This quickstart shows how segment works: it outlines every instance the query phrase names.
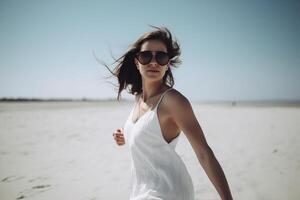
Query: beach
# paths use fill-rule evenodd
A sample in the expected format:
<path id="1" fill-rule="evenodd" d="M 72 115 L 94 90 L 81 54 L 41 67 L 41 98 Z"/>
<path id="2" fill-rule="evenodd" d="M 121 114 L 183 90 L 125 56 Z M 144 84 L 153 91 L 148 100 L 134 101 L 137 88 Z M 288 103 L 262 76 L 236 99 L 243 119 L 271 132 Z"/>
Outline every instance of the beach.
<path id="1" fill-rule="evenodd" d="M 123 126 L 133 105 L 132 101 L 118 102 L 113 101 L 100 102 L 0 102 L 0 199 L 7 200 L 25 199 L 36 200 L 70 199 L 75 200 L 124 200 L 129 199 L 130 167 L 131 167 L 129 149 L 127 145 L 118 146 L 112 136 L 114 130 Z M 298 189 L 300 182 L 300 157 L 299 153 L 300 131 L 300 106 L 259 106 L 255 105 L 192 103 L 193 110 L 202 128 L 208 142 L 223 169 L 232 192 L 234 199 L 249 200 L 295 200 L 300 198 L 300 193 Z M 190 144 L 182 131 L 177 145 L 176 150 L 183 160 L 193 180 L 196 200 L 215 200 L 220 199 L 217 192 L 202 168 Z"/>

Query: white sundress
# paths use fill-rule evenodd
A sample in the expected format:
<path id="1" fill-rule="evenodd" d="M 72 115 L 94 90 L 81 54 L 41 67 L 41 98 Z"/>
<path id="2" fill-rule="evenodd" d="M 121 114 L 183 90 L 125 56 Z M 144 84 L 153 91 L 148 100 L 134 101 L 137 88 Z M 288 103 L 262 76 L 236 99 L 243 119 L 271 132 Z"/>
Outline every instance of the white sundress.
<path id="1" fill-rule="evenodd" d="M 190 174 L 189 174 L 185 165 L 180 157 L 175 150 L 179 135 L 168 144 L 163 137 L 157 114 L 157 108 L 163 97 L 163 96 L 173 88 L 168 88 L 161 96 L 158 102 L 154 108 L 149 110 L 144 114 L 134 123 L 132 120 L 133 113 L 136 103 L 131 111 L 127 120 L 124 125 L 124 139 L 130 150 L 131 164 L 130 200 L 194 200 L 194 186 Z"/>

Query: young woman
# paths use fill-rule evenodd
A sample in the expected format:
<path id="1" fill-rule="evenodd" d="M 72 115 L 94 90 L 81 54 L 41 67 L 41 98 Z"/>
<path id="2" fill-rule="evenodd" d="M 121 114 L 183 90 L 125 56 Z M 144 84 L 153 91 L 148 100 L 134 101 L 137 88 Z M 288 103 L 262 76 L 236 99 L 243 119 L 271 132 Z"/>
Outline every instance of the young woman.
<path id="1" fill-rule="evenodd" d="M 118 64 L 113 73 L 118 79 L 119 85 L 118 100 L 123 89 L 129 88 L 129 92 L 135 96 L 135 103 L 123 128 L 118 128 L 113 134 L 114 139 L 118 145 L 128 144 L 130 151 L 132 165 L 131 172 L 132 176 L 131 183 L 130 200 L 194 200 L 194 189 L 191 177 L 188 172 L 186 166 L 176 152 L 175 149 L 181 131 L 185 134 L 193 149 L 200 163 L 219 194 L 222 200 L 231 200 L 232 198 L 229 187 L 222 169 L 207 142 L 200 126 L 194 114 L 189 100 L 177 90 L 172 88 L 174 84 L 171 67 L 176 67 L 180 62 L 179 57 L 180 53 L 180 49 L 177 41 L 173 40 L 170 31 L 166 28 L 162 28 L 154 27 L 154 30 L 145 34 L 138 39 L 123 56 L 116 61 Z"/>

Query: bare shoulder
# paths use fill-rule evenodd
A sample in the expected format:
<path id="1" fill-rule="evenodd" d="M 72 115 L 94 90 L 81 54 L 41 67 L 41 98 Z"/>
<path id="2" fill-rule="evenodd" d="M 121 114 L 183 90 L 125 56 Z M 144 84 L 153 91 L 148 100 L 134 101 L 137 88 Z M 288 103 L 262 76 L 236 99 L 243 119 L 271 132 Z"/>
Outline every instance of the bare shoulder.
<path id="1" fill-rule="evenodd" d="M 168 91 L 166 95 L 165 96 L 165 101 L 164 105 L 167 113 L 172 117 L 174 121 L 178 120 L 182 120 L 182 118 L 192 117 L 193 113 L 193 110 L 190 102 L 187 97 L 185 97 L 182 93 L 175 89 L 171 89 L 173 90 Z"/>
<path id="2" fill-rule="evenodd" d="M 168 92 L 167 93 L 165 96 L 165 100 L 168 108 L 172 109 L 176 108 L 177 109 L 184 109 L 188 107 L 190 107 L 190 103 L 187 97 L 185 97 L 182 93 L 177 90 L 173 88 L 173 89 Z"/>
<path id="3" fill-rule="evenodd" d="M 165 105 L 166 110 L 170 117 L 177 125 L 180 130 L 187 134 L 193 133 L 195 131 L 194 128 L 198 126 L 198 123 L 190 102 L 187 97 L 186 97 L 180 92 L 174 89 L 173 89 L 166 94 Z"/>

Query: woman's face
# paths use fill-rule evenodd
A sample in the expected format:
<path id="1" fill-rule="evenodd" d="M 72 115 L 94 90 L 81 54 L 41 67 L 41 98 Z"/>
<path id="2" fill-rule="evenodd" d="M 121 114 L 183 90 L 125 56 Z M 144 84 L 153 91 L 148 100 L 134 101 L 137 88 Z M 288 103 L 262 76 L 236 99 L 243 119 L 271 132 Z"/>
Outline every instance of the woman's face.
<path id="1" fill-rule="evenodd" d="M 164 43 L 159 40 L 151 40 L 144 42 L 141 47 L 141 52 L 146 51 L 152 51 L 152 58 L 149 64 L 144 64 L 146 65 L 141 64 L 137 58 L 135 58 L 135 63 L 143 79 L 146 80 L 157 81 L 162 79 L 164 75 L 168 68 L 169 63 L 170 61 L 166 64 L 162 66 L 157 62 L 154 55 L 156 51 L 161 51 L 167 53 L 167 49 Z"/>

